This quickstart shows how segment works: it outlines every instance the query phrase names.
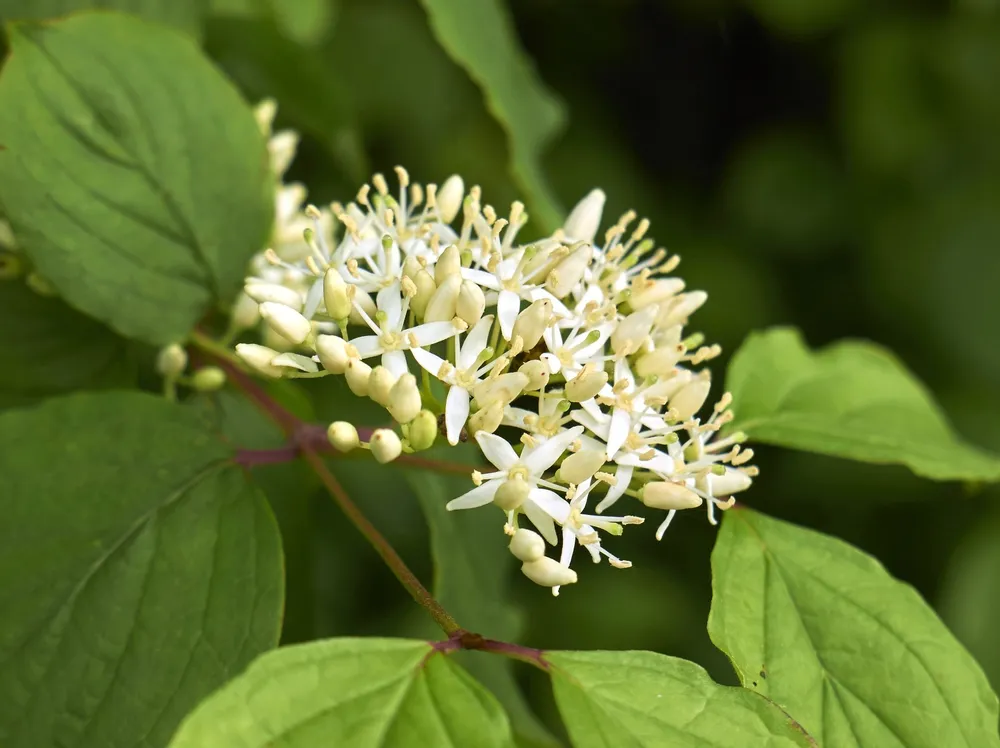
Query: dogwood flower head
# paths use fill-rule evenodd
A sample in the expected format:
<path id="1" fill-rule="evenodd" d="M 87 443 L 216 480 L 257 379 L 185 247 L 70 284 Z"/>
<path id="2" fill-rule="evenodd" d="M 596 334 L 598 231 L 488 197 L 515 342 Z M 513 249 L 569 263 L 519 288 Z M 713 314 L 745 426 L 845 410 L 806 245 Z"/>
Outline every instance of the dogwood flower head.
<path id="1" fill-rule="evenodd" d="M 303 190 L 287 193 L 297 201 L 294 214 L 277 212 L 302 235 L 294 252 L 277 245 L 253 260 L 240 312 L 246 319 L 249 303 L 265 322 L 264 344 L 239 343 L 236 354 L 254 371 L 266 377 L 343 376 L 351 392 L 381 404 L 397 426 L 374 431 L 365 446 L 380 463 L 432 446 L 440 433 L 450 445 L 472 440 L 493 469 L 473 472 L 473 487 L 447 503 L 448 510 L 495 506 L 525 576 L 555 592 L 578 579 L 571 563 L 577 546 L 621 569 L 631 565 L 605 549 L 606 541 L 642 519 L 628 514 L 605 516 L 611 506 L 625 501 L 642 511 L 667 512 L 655 534 L 660 539 L 678 511 L 705 505 L 711 523 L 717 510 L 732 506 L 732 494 L 748 489 L 757 473 L 740 432 L 730 433 L 732 396 L 725 394 L 704 418 L 711 393 L 711 376 L 700 367 L 720 353 L 698 333 L 684 332 L 689 319 L 708 299 L 703 291 L 689 290 L 675 272 L 679 261 L 647 237 L 649 222 L 629 211 L 601 232 L 605 193 L 594 189 L 572 210 L 561 229 L 526 243 L 520 234 L 528 219 L 523 205 L 515 201 L 505 217 L 484 201 L 481 190 L 452 175 L 439 186 L 413 183 L 405 169 L 395 169 L 397 190 L 379 173 L 349 202 L 302 209 Z M 355 427 L 339 421 L 329 428 L 330 441 L 338 449 L 361 445 Z M 277 180 L 294 151 L 295 140 L 285 137 L 271 144 Z M 545 556 L 545 542 L 562 547 L 558 559 Z"/>

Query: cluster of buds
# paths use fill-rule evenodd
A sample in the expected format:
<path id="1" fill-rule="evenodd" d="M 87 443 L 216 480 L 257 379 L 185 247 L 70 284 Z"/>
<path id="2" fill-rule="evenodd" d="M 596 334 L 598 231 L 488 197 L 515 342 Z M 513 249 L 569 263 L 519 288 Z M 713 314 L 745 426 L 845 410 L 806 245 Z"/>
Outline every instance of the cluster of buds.
<path id="1" fill-rule="evenodd" d="M 570 566 L 576 545 L 621 569 L 632 565 L 605 549 L 603 540 L 644 519 L 631 515 L 610 516 L 604 513 L 623 498 L 666 513 L 655 532 L 659 540 L 678 511 L 704 506 L 713 524 L 716 510 L 732 507 L 732 494 L 747 489 L 756 473 L 742 433 L 719 433 L 733 419 L 728 392 L 703 416 L 711 388 L 710 373 L 698 367 L 718 355 L 721 349 L 684 330 L 689 318 L 708 298 L 703 291 L 689 291 L 674 273 L 680 261 L 647 238 L 649 224 L 630 211 L 599 235 L 605 197 L 598 189 L 586 196 L 554 234 L 526 243 L 518 235 L 528 219 L 523 205 L 515 201 L 505 218 L 454 175 L 438 186 L 417 184 L 398 166 L 395 193 L 380 173 L 349 203 L 302 209 L 304 189 L 279 200 L 275 245 L 256 260 L 237 310 L 251 309 L 264 323 L 264 344 L 238 344 L 236 353 L 253 369 L 267 377 L 343 376 L 352 392 L 383 405 L 399 429 L 378 429 L 363 446 L 352 424 L 337 421 L 329 429 L 330 442 L 341 451 L 366 446 L 380 463 L 436 443 L 474 440 L 494 470 L 472 472 L 473 488 L 448 503 L 450 511 L 492 505 L 499 508 L 512 551 L 528 579 L 557 591 L 578 578 Z M 289 158 L 287 133 L 271 139 L 278 180 Z M 561 546 L 558 558 L 546 556 L 546 543 Z"/>

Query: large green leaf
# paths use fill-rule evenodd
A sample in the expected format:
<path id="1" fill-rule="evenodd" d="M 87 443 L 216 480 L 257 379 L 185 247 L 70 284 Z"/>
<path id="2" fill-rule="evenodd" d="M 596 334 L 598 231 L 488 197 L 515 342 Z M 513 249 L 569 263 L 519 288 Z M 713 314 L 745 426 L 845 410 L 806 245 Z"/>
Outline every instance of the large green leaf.
<path id="1" fill-rule="evenodd" d="M 77 11 L 96 9 L 108 9 L 120 11 L 145 18 L 152 21 L 172 25 L 197 37 L 201 31 L 201 24 L 206 0 L 0 0 L 0 21 L 53 19 Z"/>
<path id="2" fill-rule="evenodd" d="M 210 435 L 195 412 L 140 392 L 71 395 L 0 415 L 0 512 L 0 663 L 0 743 L 7 748 L 78 747 L 123 748 L 164 745 L 184 715 L 204 697 L 277 642 L 282 604 L 281 540 L 264 499 L 230 460 L 231 451 Z"/>
<path id="3" fill-rule="evenodd" d="M 576 748 L 750 748 L 816 748 L 816 744 L 795 721 L 766 699 L 743 688 L 722 686 L 714 682 L 700 666 L 688 661 L 651 652 L 631 651 L 602 651 L 586 652 L 547 652 L 557 704 Z"/>
<path id="4" fill-rule="evenodd" d="M 489 109 L 508 132 L 512 173 L 527 194 L 529 208 L 545 229 L 552 230 L 561 223 L 561 212 L 546 182 L 541 165 L 541 158 L 547 145 L 562 126 L 564 119 L 562 107 L 539 79 L 524 51 L 520 47 L 510 17 L 500 0 L 420 0 L 427 11 L 432 29 L 442 46 L 482 89 Z"/>
<path id="5" fill-rule="evenodd" d="M 521 616 L 509 601 L 508 582 L 514 563 L 502 531 L 502 516 L 500 512 L 481 511 L 448 512 L 445 507 L 448 501 L 466 490 L 467 481 L 430 472 L 407 470 L 406 476 L 418 497 L 429 527 L 435 572 L 434 596 L 464 628 L 490 638 L 506 641 L 516 641 L 522 629 Z M 554 740 L 545 730 L 531 711 L 514 678 L 512 660 L 478 653 L 468 653 L 463 664 L 497 696 L 509 714 L 516 732 L 538 745 L 554 744 Z M 455 459 L 455 448 L 447 452 L 449 459 Z M 470 448 L 465 454 L 470 458 L 475 451 Z"/>
<path id="6" fill-rule="evenodd" d="M 713 642 L 729 656 L 743 684 L 771 698 L 799 720 L 822 745 L 849 748 L 985 748 L 999 746 L 997 700 L 979 667 L 912 587 L 893 579 L 876 560 L 842 541 L 740 508 L 727 513 L 712 559 L 714 597 L 708 626 Z"/>
<path id="7" fill-rule="evenodd" d="M 261 657 L 243 674 L 198 707 L 184 723 L 170 745 L 174 748 L 261 748 L 278 745 L 288 748 L 314 748 L 318 746 L 341 746 L 383 748 L 426 746 L 441 748 L 474 746 L 488 748 L 512 745 L 507 720 L 496 701 L 466 673 L 433 650 L 427 642 L 399 639 L 343 638 L 284 648 Z"/>
<path id="8" fill-rule="evenodd" d="M 271 179 L 264 140 L 250 111 L 234 88 L 215 70 L 190 39 L 169 29 L 116 13 L 94 13 L 43 25 L 24 24 L 10 27 L 12 53 L 0 78 L 0 198 L 22 249 L 69 304 L 105 322 L 123 334 L 160 345 L 185 336 L 215 299 L 231 297 L 240 285 L 248 258 L 265 243 L 272 214 Z"/>
<path id="9" fill-rule="evenodd" d="M 0 408 L 30 403 L 47 396 L 77 389 L 94 389 L 128 385 L 135 380 L 135 366 L 126 355 L 126 342 L 99 323 L 71 309 L 58 299 L 40 295 L 18 280 L 0 281 Z"/>
<path id="10" fill-rule="evenodd" d="M 935 479 L 1000 480 L 1000 459 L 960 440 L 922 384 L 889 352 L 875 344 L 859 341 L 844 341 L 814 353 L 807 348 L 797 330 L 775 329 L 751 335 L 733 358 L 727 374 L 726 388 L 733 393 L 736 420 L 732 427 L 747 433 L 755 441 L 874 463 L 904 464 L 919 476 Z"/>

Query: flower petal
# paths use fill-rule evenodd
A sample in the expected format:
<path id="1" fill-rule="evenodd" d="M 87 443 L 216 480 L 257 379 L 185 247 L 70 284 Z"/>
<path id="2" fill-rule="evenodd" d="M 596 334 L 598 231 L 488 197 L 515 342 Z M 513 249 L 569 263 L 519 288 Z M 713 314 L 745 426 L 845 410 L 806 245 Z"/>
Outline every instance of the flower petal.
<path id="1" fill-rule="evenodd" d="M 383 366 L 397 379 L 404 374 L 409 372 L 409 369 L 406 357 L 403 351 L 396 350 L 383 353 L 381 361 Z"/>
<path id="2" fill-rule="evenodd" d="M 561 525 L 568 521 L 570 513 L 570 503 L 553 491 L 543 488 L 536 487 L 531 490 L 525 503 L 533 503 L 553 519 Z"/>
<path id="3" fill-rule="evenodd" d="M 361 358 L 368 358 L 385 353 L 384 348 L 379 336 L 371 335 L 351 339 L 350 344 L 354 346 Z"/>
<path id="4" fill-rule="evenodd" d="M 559 562 L 564 566 L 569 567 L 571 563 L 573 554 L 576 544 L 576 536 L 571 529 L 564 527 L 562 530 L 562 545 Z"/>
<path id="5" fill-rule="evenodd" d="M 487 481 L 462 495 L 452 500 L 446 505 L 446 509 L 450 511 L 480 507 L 490 503 L 493 499 L 498 489 L 503 481 L 499 479 Z"/>
<path id="6" fill-rule="evenodd" d="M 442 358 L 431 352 L 420 348 L 409 349 L 411 354 L 420 366 L 433 376 L 440 379 L 439 374 L 441 367 L 445 362 Z"/>
<path id="7" fill-rule="evenodd" d="M 391 285 L 382 289 L 377 293 L 376 300 L 376 304 L 378 309 L 386 314 L 385 328 L 395 331 L 400 331 L 402 328 L 402 300 L 400 292 L 400 283 L 397 281 Z"/>
<path id="8" fill-rule="evenodd" d="M 490 289 L 496 291 L 501 289 L 501 285 L 499 279 L 492 273 L 472 268 L 462 268 L 461 275 L 464 280 L 469 280 L 486 289 Z"/>
<path id="9" fill-rule="evenodd" d="M 453 446 L 458 444 L 461 432 L 467 421 L 469 413 L 470 396 L 468 392 L 461 387 L 453 385 L 449 390 L 446 401 L 445 413 L 446 435 L 448 442 Z"/>
<path id="10" fill-rule="evenodd" d="M 508 470 L 518 462 L 518 455 L 507 441 L 496 435 L 481 431 L 476 433 L 475 437 L 484 456 L 495 466 L 500 470 Z"/>
<path id="11" fill-rule="evenodd" d="M 505 340 L 509 340 L 520 309 L 520 297 L 514 292 L 505 289 L 500 291 L 497 303 L 497 315 L 500 323 L 501 331 Z"/>
<path id="12" fill-rule="evenodd" d="M 418 325 L 406 331 L 405 333 L 415 335 L 419 347 L 429 346 L 446 339 L 456 333 L 456 329 L 451 321 L 443 321 L 439 322 L 434 322 Z"/>
<path id="13" fill-rule="evenodd" d="M 461 346 L 457 361 L 457 369 L 466 370 L 475 365 L 477 359 L 487 346 L 494 319 L 493 315 L 487 315 L 480 319 L 466 336 Z"/>
<path id="14" fill-rule="evenodd" d="M 607 442 L 607 457 L 612 460 L 624 444 L 631 430 L 631 415 L 628 410 L 615 406 L 611 419 Z"/>
<path id="15" fill-rule="evenodd" d="M 323 282 L 321 278 L 312 284 L 307 294 L 302 314 L 308 319 L 312 319 L 316 312 L 323 298 Z"/>
<path id="16" fill-rule="evenodd" d="M 633 466 L 619 465 L 616 472 L 616 485 L 610 486 L 607 494 L 599 503 L 596 508 L 597 513 L 601 513 L 614 504 L 626 491 L 631 481 L 633 472 Z"/>
<path id="17" fill-rule="evenodd" d="M 538 531 L 550 544 L 555 545 L 558 541 L 553 519 L 536 504 L 529 500 L 524 503 L 521 508 L 528 519 L 535 527 Z"/>
<path id="18" fill-rule="evenodd" d="M 585 427 L 603 440 L 607 440 L 609 425 L 608 421 L 600 421 L 591 413 L 586 410 L 578 409 L 571 412 L 572 419 Z M 598 449 L 605 450 L 605 445 L 602 443 Z"/>
<path id="19" fill-rule="evenodd" d="M 576 426 L 558 434 L 524 453 L 521 458 L 521 462 L 528 470 L 530 474 L 538 476 L 543 473 L 559 460 L 568 447 L 584 430 L 583 426 Z"/>

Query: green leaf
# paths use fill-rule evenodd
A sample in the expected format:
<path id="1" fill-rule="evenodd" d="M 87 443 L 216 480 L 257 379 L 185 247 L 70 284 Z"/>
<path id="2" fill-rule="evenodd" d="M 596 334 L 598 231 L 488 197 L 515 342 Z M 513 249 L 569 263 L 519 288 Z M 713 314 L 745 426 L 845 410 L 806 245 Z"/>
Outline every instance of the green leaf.
<path id="1" fill-rule="evenodd" d="M 31 403 L 50 395 L 64 393 L 78 389 L 101 389 L 111 387 L 126 387 L 135 382 L 135 365 L 127 358 L 125 341 L 97 322 L 69 308 L 59 299 L 40 295 L 18 280 L 0 282 L 0 408 Z"/>
<path id="2" fill-rule="evenodd" d="M 744 431 L 755 441 L 872 463 L 905 465 L 918 475 L 933 479 L 1000 480 L 1000 458 L 965 443 L 956 435 L 924 386 L 887 350 L 869 342 L 842 341 L 815 353 L 809 350 L 796 330 L 779 328 L 751 335 L 732 359 L 725 384 L 734 397 L 735 429 Z"/>
<path id="3" fill-rule="evenodd" d="M 466 629 L 490 638 L 506 641 L 516 641 L 522 630 L 522 616 L 509 601 L 508 582 L 514 565 L 502 528 L 503 519 L 500 513 L 463 511 L 449 512 L 445 507 L 448 501 L 464 491 L 468 482 L 427 471 L 406 470 L 406 477 L 418 497 L 429 527 L 435 574 L 433 589 L 435 597 Z M 532 712 L 514 678 L 512 660 L 480 653 L 462 653 L 467 655 L 463 665 L 496 695 L 510 716 L 516 732 L 539 745 L 556 745 L 554 741 Z M 455 448 L 448 450 L 449 459 L 455 459 Z"/>
<path id="4" fill-rule="evenodd" d="M 185 713 L 278 639 L 282 601 L 281 551 L 277 527 L 264 499 L 230 460 L 231 451 L 209 434 L 194 411 L 139 392 L 70 395 L 0 416 L 0 473 L 4 478 L 0 548 L 0 743 L 7 748 L 73 747 L 130 748 L 165 744 Z"/>
<path id="5" fill-rule="evenodd" d="M 0 21 L 53 19 L 73 12 L 95 9 L 109 9 L 128 13 L 152 21 L 174 26 L 196 37 L 200 37 L 205 0 L 0 0 Z"/>
<path id="6" fill-rule="evenodd" d="M 728 654 L 744 686 L 764 694 L 794 715 L 824 746 L 871 748 L 985 748 L 999 745 L 997 700 L 981 670 L 912 587 L 893 579 L 875 559 L 837 539 L 741 508 L 727 512 L 712 558 L 713 600 L 708 629 L 714 643 Z"/>
<path id="7" fill-rule="evenodd" d="M 199 706 L 187 719 L 170 744 L 171 748 L 261 748 L 278 745 L 288 748 L 349 745 L 353 748 L 428 746 L 438 748 L 511 746 L 511 740 L 505 716 L 493 698 L 467 674 L 425 642 L 399 639 L 341 638 L 284 648 L 260 657 L 248 670 Z"/>
<path id="8" fill-rule="evenodd" d="M 206 60 L 191 40 L 171 30 L 115 13 L 94 13 L 44 25 L 11 26 L 12 53 L 0 77 L 0 196 L 20 246 L 41 273 L 70 305 L 105 322 L 123 335 L 162 345 L 185 336 L 214 301 L 231 297 L 240 286 L 249 257 L 265 244 L 273 210 L 270 174 L 264 140 L 250 111 L 234 88 Z"/>
<path id="9" fill-rule="evenodd" d="M 561 105 L 539 79 L 524 51 L 520 47 L 509 13 L 499 0 L 421 0 L 428 14 L 432 29 L 440 44 L 483 90 L 488 109 L 508 133 L 512 175 L 526 192 L 528 207 L 546 230 L 553 230 L 561 224 L 561 212 L 546 182 L 541 165 L 541 158 L 546 147 L 563 125 L 565 116 Z"/>
<path id="10" fill-rule="evenodd" d="M 722 686 L 714 682 L 701 667 L 692 662 L 655 653 L 638 651 L 603 651 L 585 652 L 546 652 L 545 659 L 550 663 L 556 701 L 575 748 L 713 748 L 720 745 L 729 748 L 816 748 L 816 744 L 795 721 L 766 699 L 743 688 Z"/>

